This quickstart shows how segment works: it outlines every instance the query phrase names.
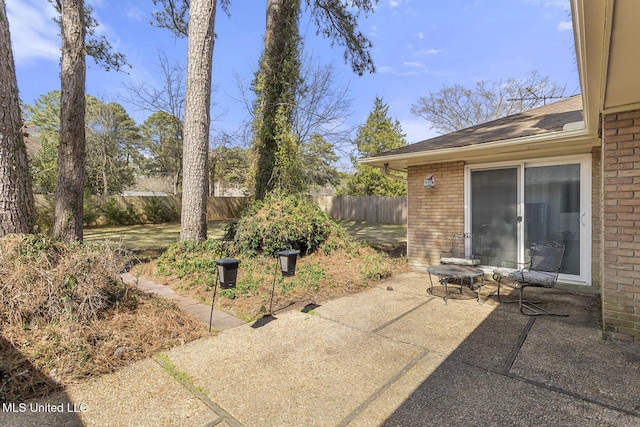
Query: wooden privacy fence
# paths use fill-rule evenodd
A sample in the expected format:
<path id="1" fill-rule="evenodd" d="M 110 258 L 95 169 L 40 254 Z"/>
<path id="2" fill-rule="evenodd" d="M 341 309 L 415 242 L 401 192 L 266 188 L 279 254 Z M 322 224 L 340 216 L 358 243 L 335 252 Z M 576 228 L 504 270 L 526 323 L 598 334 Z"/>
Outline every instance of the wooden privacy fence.
<path id="1" fill-rule="evenodd" d="M 320 206 L 331 218 L 343 220 L 362 221 L 373 223 L 406 224 L 407 220 L 407 200 L 406 196 L 313 196 L 312 200 Z"/>
<path id="2" fill-rule="evenodd" d="M 372 223 L 407 224 L 407 196 L 311 196 L 312 200 L 333 219 L 357 221 L 364 221 Z M 110 202 L 124 209 L 130 206 L 139 211 L 144 210 L 144 206 L 154 199 L 156 203 L 160 203 L 176 214 L 178 219 L 181 211 L 181 200 L 179 196 L 164 196 L 160 197 L 138 196 L 126 196 L 114 195 L 112 196 L 91 196 L 90 201 L 99 206 L 103 206 Z M 250 199 L 242 197 L 209 197 L 207 203 L 207 220 L 222 220 L 239 218 L 243 210 L 247 205 Z M 39 209 L 53 209 L 51 196 L 36 195 L 36 203 Z"/>
<path id="3" fill-rule="evenodd" d="M 131 207 L 140 212 L 144 211 L 144 207 L 151 202 L 158 203 L 165 207 L 176 214 L 178 219 L 181 211 L 181 200 L 180 196 L 131 196 L 111 195 L 109 196 L 90 196 L 89 201 L 97 206 L 105 206 L 110 202 L 116 204 L 119 208 L 124 209 Z M 238 218 L 243 210 L 247 205 L 249 199 L 242 197 L 209 197 L 207 200 L 207 220 L 225 220 Z M 53 198 L 50 196 L 36 195 L 36 204 L 39 209 L 53 209 Z"/>

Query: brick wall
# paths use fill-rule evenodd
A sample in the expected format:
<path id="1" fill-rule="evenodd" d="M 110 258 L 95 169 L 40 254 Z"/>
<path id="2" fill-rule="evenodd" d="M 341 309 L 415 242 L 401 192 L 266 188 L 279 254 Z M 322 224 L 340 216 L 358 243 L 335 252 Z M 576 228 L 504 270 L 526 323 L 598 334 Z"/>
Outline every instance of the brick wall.
<path id="1" fill-rule="evenodd" d="M 440 250 L 451 248 L 451 234 L 464 232 L 464 162 L 449 162 L 409 167 L 408 173 L 408 199 L 407 204 L 408 212 L 407 216 L 408 224 L 408 262 L 414 268 L 420 268 L 439 263 Z M 433 173 L 436 178 L 435 188 L 424 189 L 424 178 Z"/>
<path id="2" fill-rule="evenodd" d="M 602 151 L 599 147 L 593 149 L 592 156 L 592 197 L 591 201 L 592 229 L 592 248 L 591 257 L 592 261 L 591 265 L 592 289 L 601 292 L 602 284 L 602 264 L 601 260 L 602 248 L 602 218 L 601 214 L 602 206 Z"/>
<path id="3" fill-rule="evenodd" d="M 603 322 L 605 333 L 611 338 L 640 343 L 640 110 L 605 115 L 603 119 L 603 149 L 602 156 L 603 178 L 602 234 L 603 276 L 602 290 L 603 310 Z"/>

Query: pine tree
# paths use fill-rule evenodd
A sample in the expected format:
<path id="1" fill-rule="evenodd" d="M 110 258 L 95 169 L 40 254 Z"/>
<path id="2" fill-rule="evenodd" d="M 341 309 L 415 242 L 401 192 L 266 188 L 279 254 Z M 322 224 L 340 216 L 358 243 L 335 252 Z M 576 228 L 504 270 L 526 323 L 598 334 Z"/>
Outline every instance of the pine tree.
<path id="1" fill-rule="evenodd" d="M 380 169 L 358 164 L 357 158 L 370 156 L 406 145 L 405 135 L 402 131 L 399 121 L 388 117 L 388 106 L 377 96 L 374 101 L 374 107 L 367 119 L 366 123 L 359 128 L 354 143 L 356 147 L 356 154 L 353 159 L 356 170 L 344 186 L 339 189 L 337 193 L 342 195 L 377 196 L 381 195 L 394 196 L 406 194 L 406 185 L 402 182 L 383 175 Z M 404 174 L 394 173 L 399 178 L 405 178 Z"/>
<path id="2" fill-rule="evenodd" d="M 2 66 L 0 70 L 0 175 L 0 237 L 13 233 L 29 233 L 33 231 L 35 224 L 35 207 L 24 139 L 16 76 L 8 22 L 4 0 L 0 0 L 0 62 Z"/>

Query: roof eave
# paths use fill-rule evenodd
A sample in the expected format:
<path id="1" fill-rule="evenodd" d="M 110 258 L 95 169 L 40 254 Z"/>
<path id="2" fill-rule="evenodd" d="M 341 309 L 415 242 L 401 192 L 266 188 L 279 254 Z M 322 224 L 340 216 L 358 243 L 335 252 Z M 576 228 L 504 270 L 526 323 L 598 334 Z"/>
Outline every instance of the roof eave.
<path id="1" fill-rule="evenodd" d="M 602 107 L 603 91 L 606 74 L 605 59 L 608 55 L 608 43 L 611 31 L 611 17 L 613 5 L 613 1 L 571 0 L 571 7 L 577 67 L 581 88 L 584 116 L 586 127 L 592 132 L 597 132 L 599 125 L 599 118 Z"/>
<path id="2" fill-rule="evenodd" d="M 454 147 L 450 148 L 364 158 L 358 160 L 361 164 L 375 167 L 384 168 L 387 164 L 389 169 L 407 172 L 409 166 L 413 165 L 433 163 L 450 161 L 454 159 L 468 162 L 489 157 L 493 159 L 502 158 L 511 158 L 524 157 L 526 151 L 531 156 L 545 152 L 549 154 L 575 154 L 582 152 L 590 151 L 592 146 L 598 145 L 597 135 L 584 128 L 575 130 L 565 131 L 530 136 L 461 147 Z"/>

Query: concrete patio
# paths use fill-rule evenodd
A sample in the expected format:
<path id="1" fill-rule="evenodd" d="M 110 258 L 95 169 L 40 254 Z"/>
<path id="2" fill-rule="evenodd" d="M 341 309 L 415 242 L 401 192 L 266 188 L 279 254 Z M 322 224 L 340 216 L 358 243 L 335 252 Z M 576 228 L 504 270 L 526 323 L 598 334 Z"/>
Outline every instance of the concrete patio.
<path id="1" fill-rule="evenodd" d="M 433 295 L 427 294 L 428 274 L 412 272 L 381 282 L 366 292 L 322 303 L 306 311 L 278 312 L 274 318 L 233 327 L 84 384 L 73 386 L 42 401 L 40 409 L 62 404 L 63 413 L 26 410 L 0 413 L 1 425 L 172 426 L 458 426 L 462 425 L 627 426 L 640 425 L 640 345 L 603 340 L 599 322 L 599 297 L 552 290 L 532 290 L 549 307 L 569 312 L 571 316 L 529 318 L 520 314 L 515 304 L 498 304 L 493 298 L 479 305 L 472 290 L 451 294 L 446 306 L 437 287 Z M 482 292 L 485 297 L 495 289 L 488 284 Z"/>

